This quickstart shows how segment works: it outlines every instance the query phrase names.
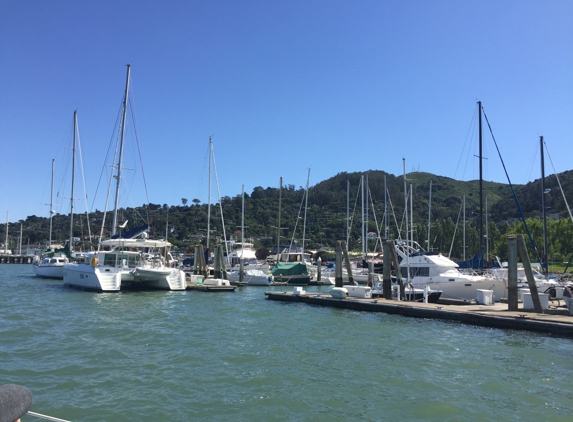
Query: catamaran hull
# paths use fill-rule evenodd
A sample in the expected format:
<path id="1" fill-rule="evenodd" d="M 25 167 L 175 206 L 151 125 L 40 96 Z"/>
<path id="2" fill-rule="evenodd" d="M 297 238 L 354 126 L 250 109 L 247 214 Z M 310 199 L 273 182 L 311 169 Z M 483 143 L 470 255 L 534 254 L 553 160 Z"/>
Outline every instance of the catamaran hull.
<path id="1" fill-rule="evenodd" d="M 132 273 L 134 283 L 141 283 L 143 287 L 154 289 L 169 290 L 185 290 L 187 286 L 185 277 L 185 273 L 181 270 L 177 269 L 164 268 L 160 269 L 148 268 L 135 268 Z"/>
<path id="2" fill-rule="evenodd" d="M 83 289 L 107 292 L 116 292 L 121 289 L 122 275 L 115 267 L 95 267 L 85 264 L 66 264 L 64 267 L 64 273 L 63 275 L 64 285 Z"/>

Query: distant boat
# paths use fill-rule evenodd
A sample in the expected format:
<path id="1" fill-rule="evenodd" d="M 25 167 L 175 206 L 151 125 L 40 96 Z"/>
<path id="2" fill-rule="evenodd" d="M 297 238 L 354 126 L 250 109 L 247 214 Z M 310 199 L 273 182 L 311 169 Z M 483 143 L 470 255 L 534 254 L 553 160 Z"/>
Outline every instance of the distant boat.
<path id="1" fill-rule="evenodd" d="M 308 272 L 306 264 L 302 262 L 277 262 L 270 272 L 272 274 L 276 282 L 285 282 L 290 285 L 307 285 L 310 283 L 311 277 Z"/>
<path id="2" fill-rule="evenodd" d="M 63 249 L 55 250 L 52 249 L 52 218 L 54 213 L 53 208 L 53 190 L 54 168 L 54 160 L 52 160 L 52 172 L 51 185 L 50 208 L 49 248 L 43 253 L 38 262 L 34 262 L 33 268 L 36 276 L 46 278 L 63 279 L 64 271 L 64 265 L 70 262 L 70 258 L 72 253 L 73 231 L 73 217 L 74 195 L 75 162 L 76 148 L 77 122 L 77 111 L 74 111 L 73 120 L 72 155 L 71 193 L 70 202 L 70 228 L 69 239 Z"/>

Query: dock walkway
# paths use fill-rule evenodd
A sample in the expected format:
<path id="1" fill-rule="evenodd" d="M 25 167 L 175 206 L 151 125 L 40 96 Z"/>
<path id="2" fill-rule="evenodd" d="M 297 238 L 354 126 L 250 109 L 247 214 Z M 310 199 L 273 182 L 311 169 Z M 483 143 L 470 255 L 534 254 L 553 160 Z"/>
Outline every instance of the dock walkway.
<path id="1" fill-rule="evenodd" d="M 573 316 L 569 316 L 566 308 L 547 309 L 544 314 L 538 314 L 528 310 L 521 309 L 511 312 L 507 310 L 507 304 L 501 303 L 496 303 L 492 305 L 451 305 L 389 300 L 381 298 L 368 299 L 348 297 L 342 299 L 334 298 L 328 293 L 316 293 L 294 294 L 290 292 L 267 292 L 265 294 L 269 300 L 299 302 L 315 305 L 370 312 L 380 312 L 418 318 L 427 318 L 454 321 L 472 325 L 494 328 L 524 330 L 573 338 Z"/>

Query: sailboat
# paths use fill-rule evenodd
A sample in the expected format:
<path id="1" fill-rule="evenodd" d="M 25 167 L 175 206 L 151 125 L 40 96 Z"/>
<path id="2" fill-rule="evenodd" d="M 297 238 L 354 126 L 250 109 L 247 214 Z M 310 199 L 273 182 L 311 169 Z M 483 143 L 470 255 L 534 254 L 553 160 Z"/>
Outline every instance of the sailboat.
<path id="1" fill-rule="evenodd" d="M 122 160 L 130 75 L 130 65 L 127 65 L 127 72 L 125 92 L 123 102 L 118 161 L 116 168 L 118 173 L 112 176 L 116 181 L 115 201 L 112 228 L 112 238 L 101 242 L 97 252 L 86 254 L 83 262 L 65 264 L 63 277 L 65 285 L 84 289 L 108 292 L 115 292 L 127 287 L 173 290 L 185 290 L 187 286 L 184 272 L 176 268 L 171 268 L 168 259 L 171 244 L 164 240 L 153 240 L 147 238 L 147 225 L 134 229 L 123 234 L 116 234 L 118 228 L 125 228 L 127 221 L 119 226 L 117 222 L 117 216 L 122 166 Z M 100 250 L 105 246 L 110 250 Z"/>
<path id="2" fill-rule="evenodd" d="M 305 193 L 305 209 L 303 225 L 302 248 L 292 247 L 296 230 L 296 225 L 293 234 L 293 238 L 290 246 L 281 252 L 277 249 L 277 261 L 271 271 L 271 273 L 277 282 L 285 282 L 291 285 L 308 285 L 314 275 L 308 271 L 313 268 L 310 262 L 310 254 L 304 252 L 306 221 L 306 213 L 308 198 L 308 193 L 310 173 L 310 168 L 308 171 L 307 183 Z M 280 202 L 279 204 L 279 228 L 280 226 Z M 281 191 L 282 189 L 282 177 L 281 179 Z"/>
<path id="3" fill-rule="evenodd" d="M 241 242 L 240 249 L 234 250 L 235 256 L 229 253 L 229 258 L 231 258 L 231 264 L 233 264 L 233 259 L 239 259 L 239 269 L 229 271 L 227 275 L 231 284 L 242 283 L 252 286 L 267 286 L 273 283 L 273 276 L 264 271 L 258 264 L 254 255 L 254 251 L 252 248 L 248 248 L 248 252 L 252 252 L 250 256 L 254 256 L 254 265 L 249 265 L 249 268 L 245 269 L 245 259 L 247 255 L 247 249 L 245 248 L 244 229 L 244 216 L 245 212 L 244 199 L 244 186 L 243 184 L 242 193 L 242 211 L 241 234 Z M 266 268 L 268 271 L 268 264 Z"/>
<path id="4" fill-rule="evenodd" d="M 63 279 L 64 265 L 70 262 L 68 257 L 71 257 L 73 246 L 73 218 L 74 196 L 75 163 L 76 153 L 76 136 L 78 132 L 77 123 L 77 111 L 74 111 L 73 120 L 72 164 L 71 185 L 70 210 L 70 219 L 69 240 L 63 249 L 52 249 L 52 218 L 54 213 L 53 208 L 53 190 L 54 168 L 54 160 L 52 160 L 52 173 L 51 184 L 50 207 L 50 216 L 49 243 L 48 250 L 43 253 L 38 262 L 34 262 L 33 268 L 36 276 L 46 278 Z"/>

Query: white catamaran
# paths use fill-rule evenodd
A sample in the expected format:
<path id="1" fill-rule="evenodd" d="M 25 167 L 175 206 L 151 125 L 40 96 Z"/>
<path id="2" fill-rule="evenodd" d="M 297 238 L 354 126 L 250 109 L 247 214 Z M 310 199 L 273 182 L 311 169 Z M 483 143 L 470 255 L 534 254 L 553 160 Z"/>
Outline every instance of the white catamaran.
<path id="1" fill-rule="evenodd" d="M 129 87 L 130 65 L 128 65 L 125 93 L 123 103 L 121 134 L 119 144 L 119 157 L 117 167 L 117 174 L 113 175 L 116 180 L 115 202 L 112 226 L 112 238 L 101 242 L 98 252 L 85 254 L 84 262 L 70 263 L 64 266 L 63 278 L 65 285 L 92 290 L 108 292 L 118 291 L 124 288 L 143 288 L 173 290 L 186 290 L 185 274 L 182 270 L 171 267 L 169 251 L 171 244 L 163 240 L 153 240 L 147 239 L 146 224 L 142 230 L 132 230 L 132 234 L 116 235 L 119 192 L 121 177 L 123 144 L 124 140 L 126 111 Z M 110 250 L 101 250 L 108 247 Z"/>

